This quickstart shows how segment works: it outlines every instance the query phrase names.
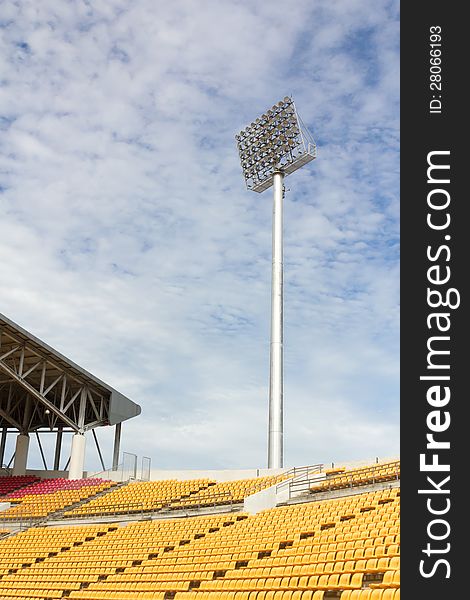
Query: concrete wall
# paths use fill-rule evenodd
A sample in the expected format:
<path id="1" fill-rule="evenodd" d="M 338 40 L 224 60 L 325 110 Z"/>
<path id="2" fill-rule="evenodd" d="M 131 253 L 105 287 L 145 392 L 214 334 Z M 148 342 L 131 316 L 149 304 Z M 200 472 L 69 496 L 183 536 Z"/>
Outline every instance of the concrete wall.
<path id="1" fill-rule="evenodd" d="M 162 470 L 152 469 L 150 472 L 150 481 L 174 479 L 181 480 L 204 479 L 210 479 L 218 481 L 225 481 L 274 475 L 281 474 L 289 469 L 270 469 L 265 468 L 261 469 L 220 470 Z M 108 470 L 97 474 L 99 477 L 117 482 L 127 480 L 129 474 L 128 470 L 119 469 L 116 471 Z M 140 476 L 139 469 L 137 472 L 137 480 Z M 90 472 L 87 476 L 91 476 Z"/>
<path id="2" fill-rule="evenodd" d="M 244 500 L 244 510 L 251 514 L 255 514 L 263 510 L 277 506 L 290 500 L 296 497 L 304 495 L 312 483 L 323 480 L 326 476 L 323 472 L 308 476 L 308 479 L 302 475 L 295 478 L 295 480 L 287 480 L 274 485 L 249 496 Z M 300 485 L 297 490 L 289 490 L 289 482 L 294 481 L 298 484 L 302 484 L 305 479 L 305 485 Z"/>
<path id="3" fill-rule="evenodd" d="M 150 475 L 150 480 L 161 480 L 176 479 L 181 480 L 202 479 L 206 478 L 218 481 L 226 481 L 276 475 L 287 471 L 289 469 L 270 469 L 265 468 L 261 469 L 220 470 L 151 470 Z M 60 477 L 64 478 L 68 478 L 68 471 L 51 471 L 28 469 L 26 475 L 35 475 L 42 478 L 56 478 Z M 128 477 L 130 471 L 123 471 L 120 469 L 113 471 L 111 469 L 95 475 L 98 477 L 118 482 Z M 83 477 L 94 476 L 92 472 L 85 472 Z M 136 478 L 140 476 L 139 470 Z"/>
<path id="4" fill-rule="evenodd" d="M 181 470 L 177 471 L 159 470 L 151 470 L 150 480 L 177 479 L 182 480 L 195 479 L 202 479 L 206 478 L 218 481 L 226 481 L 276 475 L 281 474 L 289 469 L 269 469 L 266 468 L 262 469 L 221 470 Z"/>
<path id="5" fill-rule="evenodd" d="M 26 472 L 27 475 L 35 475 L 35 476 L 47 479 L 52 478 L 68 478 L 68 471 L 58 470 L 59 471 L 47 470 L 41 470 L 27 469 Z"/>
<path id="6" fill-rule="evenodd" d="M 255 514 L 266 509 L 275 507 L 277 504 L 277 497 L 276 490 L 277 484 L 249 496 L 244 501 L 244 511 L 245 511 L 251 514 Z"/>
<path id="7" fill-rule="evenodd" d="M 289 468 L 279 469 L 256 468 L 252 469 L 226 470 L 170 470 L 152 469 L 150 473 L 150 480 L 177 479 L 195 479 L 206 478 L 213 479 L 217 481 L 224 481 L 280 474 L 289 470 Z M 42 478 L 68 477 L 68 471 L 51 471 L 27 469 L 25 474 L 32 475 L 36 475 Z M 96 476 L 105 479 L 109 479 L 118 482 L 123 480 L 123 473 L 121 469 L 115 471 L 109 470 L 97 473 Z M 350 468 L 375 464 L 375 458 L 369 460 L 346 463 L 342 462 L 335 463 L 336 466 L 343 466 Z M 400 459 L 395 457 L 394 458 L 380 459 L 380 462 L 387 462 Z M 84 471 L 84 477 L 90 477 L 94 475 L 92 471 Z M 124 479 L 128 478 L 128 471 L 124 471 Z M 137 479 L 141 475 L 139 467 L 137 473 Z M 332 464 L 325 464 L 325 468 L 329 468 Z"/>

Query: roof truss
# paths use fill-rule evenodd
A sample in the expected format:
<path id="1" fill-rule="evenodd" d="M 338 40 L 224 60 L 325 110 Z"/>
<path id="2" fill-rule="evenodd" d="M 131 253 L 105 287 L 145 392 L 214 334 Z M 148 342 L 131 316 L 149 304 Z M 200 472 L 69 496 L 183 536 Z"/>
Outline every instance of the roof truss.
<path id="1" fill-rule="evenodd" d="M 92 381 L 87 379 L 40 350 L 36 345 L 8 328 L 2 328 L 0 332 L 0 419 L 24 432 L 33 431 L 42 427 L 54 428 L 59 424 L 67 425 L 76 431 L 83 432 L 94 427 L 108 424 L 110 393 Z"/>

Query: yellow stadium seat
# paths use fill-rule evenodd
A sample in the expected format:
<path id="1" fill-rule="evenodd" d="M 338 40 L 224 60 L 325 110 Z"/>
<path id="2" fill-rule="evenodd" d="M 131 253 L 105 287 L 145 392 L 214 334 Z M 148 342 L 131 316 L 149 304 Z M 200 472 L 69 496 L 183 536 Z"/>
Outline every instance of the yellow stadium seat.
<path id="1" fill-rule="evenodd" d="M 146 522 L 138 515 L 124 527 L 109 522 L 83 526 L 37 527 L 0 540 L 0 590 L 9 589 L 19 598 L 25 590 L 41 590 L 84 600 L 119 599 L 146 600 L 163 599 L 168 592 L 176 592 L 175 600 L 323 600 L 324 592 L 336 590 L 343 600 L 399 600 L 399 533 L 388 534 L 399 513 L 400 497 L 395 488 L 342 498 L 288 505 L 263 511 L 255 515 L 231 512 L 185 518 L 174 518 L 170 516 Z M 126 505 L 142 499 L 143 490 L 153 490 L 154 498 L 164 498 L 178 490 L 182 494 L 193 488 L 194 496 L 207 497 L 211 490 L 207 479 L 185 486 L 184 482 L 138 482 L 127 486 Z M 361 589 L 366 573 L 384 573 L 383 581 L 370 584 L 370 589 Z M 88 509 L 90 515 L 101 501 L 102 509 L 113 510 L 103 499 L 120 491 L 115 490 L 91 502 Z M 240 480 L 232 485 L 232 494 L 245 494 L 252 483 Z M 266 485 L 271 481 L 260 477 L 259 486 Z M 367 475 L 365 469 L 354 477 L 361 478 Z M 137 487 L 137 483 L 152 484 Z"/>

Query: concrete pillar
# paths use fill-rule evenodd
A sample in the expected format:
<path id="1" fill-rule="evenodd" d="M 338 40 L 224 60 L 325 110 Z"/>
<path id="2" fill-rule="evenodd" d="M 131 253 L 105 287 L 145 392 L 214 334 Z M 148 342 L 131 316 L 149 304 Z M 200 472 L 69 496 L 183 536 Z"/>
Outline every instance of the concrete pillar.
<path id="1" fill-rule="evenodd" d="M 29 445 L 29 435 L 20 433 L 17 437 L 16 442 L 16 446 L 14 463 L 12 475 L 26 475 L 26 470 Z"/>
<path id="2" fill-rule="evenodd" d="M 115 426 L 115 431 L 114 442 L 113 455 L 112 470 L 115 471 L 117 470 L 119 462 L 120 447 L 121 433 L 121 427 L 122 423 L 117 423 Z"/>
<path id="3" fill-rule="evenodd" d="M 84 434 L 78 433 L 74 434 L 72 439 L 70 460 L 69 473 L 68 479 L 82 479 L 83 477 L 84 464 L 85 454 L 85 442 L 86 442 Z"/>

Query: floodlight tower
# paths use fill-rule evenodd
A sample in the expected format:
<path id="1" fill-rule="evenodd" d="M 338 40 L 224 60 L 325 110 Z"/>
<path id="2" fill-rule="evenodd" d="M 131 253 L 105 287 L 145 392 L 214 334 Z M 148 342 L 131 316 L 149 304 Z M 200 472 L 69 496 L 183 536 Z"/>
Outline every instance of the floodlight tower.
<path id="1" fill-rule="evenodd" d="M 239 154 L 247 189 L 260 193 L 272 186 L 274 190 L 272 239 L 272 280 L 269 407 L 268 468 L 283 468 L 283 199 L 285 195 L 284 177 L 292 173 L 316 157 L 316 144 L 297 113 L 293 99 L 286 97 L 236 135 Z"/>

